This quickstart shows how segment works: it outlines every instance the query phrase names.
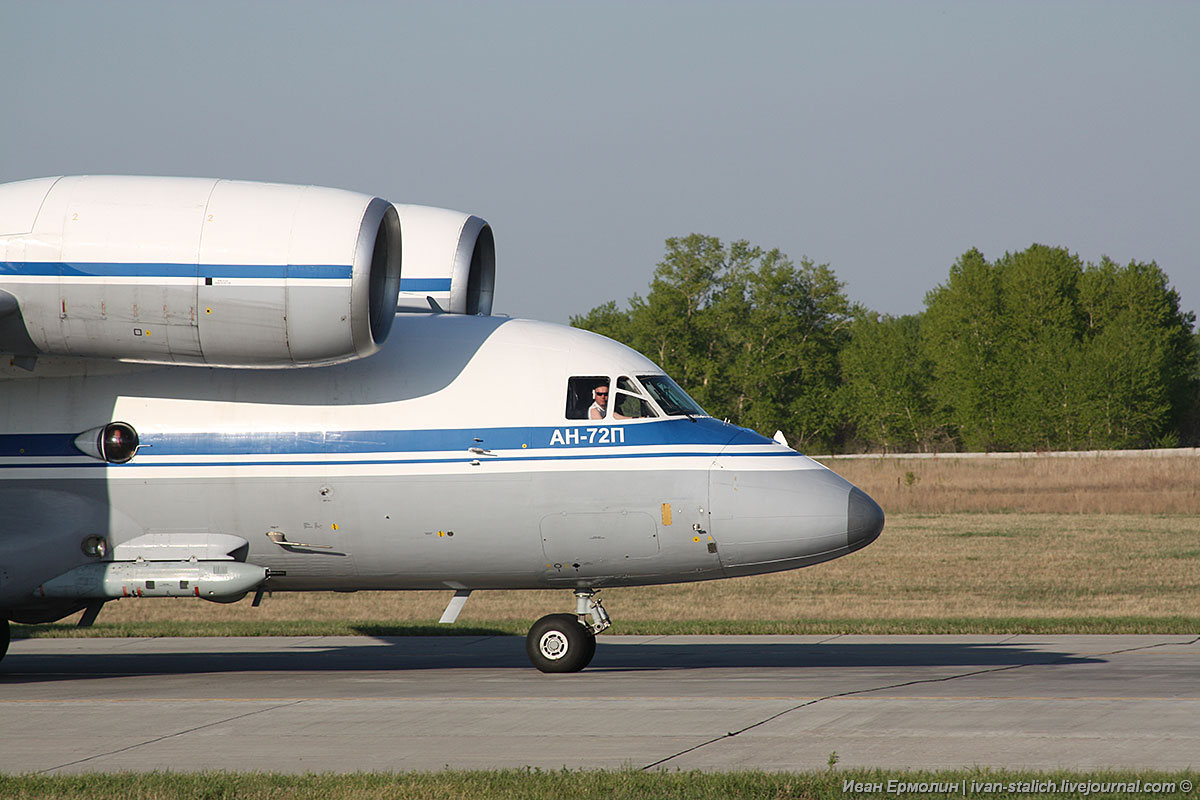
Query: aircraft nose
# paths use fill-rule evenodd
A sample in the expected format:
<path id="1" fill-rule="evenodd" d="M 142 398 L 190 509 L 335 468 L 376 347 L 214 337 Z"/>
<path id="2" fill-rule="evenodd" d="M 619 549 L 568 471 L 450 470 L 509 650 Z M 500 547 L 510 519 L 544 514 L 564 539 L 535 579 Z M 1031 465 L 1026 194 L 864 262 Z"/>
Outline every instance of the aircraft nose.
<path id="1" fill-rule="evenodd" d="M 847 544 L 853 550 L 859 549 L 873 542 L 880 534 L 884 526 L 885 518 L 881 507 L 868 495 L 857 487 L 851 487 L 849 495 L 847 514 Z"/>
<path id="2" fill-rule="evenodd" d="M 711 533 L 719 549 L 722 566 L 727 576 L 754 574 L 806 566 L 839 557 L 862 548 L 879 536 L 885 522 L 882 510 L 867 494 L 831 471 L 812 462 L 798 462 L 795 467 L 779 465 L 772 468 L 743 469 L 733 457 L 710 470 Z"/>

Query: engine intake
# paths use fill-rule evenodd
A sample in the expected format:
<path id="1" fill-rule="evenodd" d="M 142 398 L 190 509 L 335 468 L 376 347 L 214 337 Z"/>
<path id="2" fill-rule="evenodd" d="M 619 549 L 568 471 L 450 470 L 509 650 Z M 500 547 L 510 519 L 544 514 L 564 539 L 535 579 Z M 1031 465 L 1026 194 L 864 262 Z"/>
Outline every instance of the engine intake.
<path id="1" fill-rule="evenodd" d="M 397 308 L 401 311 L 431 311 L 428 297 L 433 299 L 441 309 L 449 313 L 491 315 L 495 285 L 496 257 L 494 236 L 490 225 L 480 217 L 446 209 L 413 205 L 397 205 L 405 242 L 405 267 Z"/>

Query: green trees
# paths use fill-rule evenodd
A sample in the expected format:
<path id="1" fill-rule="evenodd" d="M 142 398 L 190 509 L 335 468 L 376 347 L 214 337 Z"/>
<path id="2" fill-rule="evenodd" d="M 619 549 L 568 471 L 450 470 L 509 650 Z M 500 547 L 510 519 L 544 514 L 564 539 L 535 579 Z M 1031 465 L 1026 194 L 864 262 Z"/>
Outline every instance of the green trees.
<path id="1" fill-rule="evenodd" d="M 618 339 L 652 358 L 690 392 L 710 413 L 769 433 L 781 428 L 794 444 L 807 448 L 829 446 L 841 423 L 836 399 L 840 380 L 839 353 L 847 341 L 853 310 L 831 268 L 804 260 L 797 266 L 778 250 L 765 251 L 740 240 L 725 246 L 716 238 L 696 234 L 667 240 L 665 257 L 657 266 L 646 298 L 635 296 L 624 312 L 611 302 L 571 319 L 571 324 Z"/>
<path id="2" fill-rule="evenodd" d="M 804 259 L 797 266 L 781 252 L 695 234 L 669 240 L 645 298 L 634 296 L 625 310 L 612 301 L 572 319 L 572 324 L 621 340 L 657 361 L 714 414 L 769 434 L 779 427 L 799 449 L 944 450 L 1071 449 L 1166 446 L 1200 437 L 1200 339 L 1193 334 L 1194 314 L 1181 312 L 1178 296 L 1157 264 L 1134 261 L 1122 267 L 1107 259 L 1087 266 L 1066 249 L 1037 245 L 990 262 L 977 250 L 968 250 L 951 267 L 947 281 L 928 293 L 922 315 L 886 317 L 851 304 L 831 268 Z"/>
<path id="3" fill-rule="evenodd" d="M 937 406 L 939 415 L 968 450 L 985 450 L 998 440 L 1000 421 L 1009 402 L 1009 392 L 1003 360 L 1006 349 L 1000 281 L 997 272 L 978 250 L 972 249 L 959 258 L 951 268 L 949 281 L 928 293 L 926 300 L 927 309 L 921 324 L 921 349 L 932 365 L 931 399 Z"/>
<path id="4" fill-rule="evenodd" d="M 934 368 L 933 395 L 940 413 L 966 450 L 1082 449 L 1151 446 L 1176 442 L 1193 393 L 1191 335 L 1194 315 L 1180 312 L 1178 296 L 1157 264 L 1134 261 L 1122 268 L 1108 259 L 1088 266 L 1064 249 L 1035 245 L 989 264 L 977 251 L 968 251 L 952 268 L 947 282 L 928 293 L 922 331 L 924 349 Z"/>
<path id="5" fill-rule="evenodd" d="M 899 317 L 881 316 L 874 312 L 865 312 L 854 321 L 849 341 L 841 354 L 842 373 L 841 402 L 847 430 L 863 444 L 885 452 L 922 452 L 948 449 L 949 444 L 944 425 L 933 412 L 931 389 L 932 367 L 921 346 L 920 335 L 921 318 L 917 314 Z"/>
<path id="6" fill-rule="evenodd" d="M 1196 393 L 1195 370 L 1197 365 L 1192 333 L 1196 315 L 1180 311 L 1178 294 L 1169 287 L 1167 277 L 1155 263 L 1131 262 L 1123 268 L 1104 258 L 1099 265 L 1089 266 L 1080 280 L 1080 310 L 1084 317 L 1080 382 L 1083 389 L 1090 445 L 1100 447 L 1175 446 L 1185 434 L 1186 419 L 1193 413 Z"/>

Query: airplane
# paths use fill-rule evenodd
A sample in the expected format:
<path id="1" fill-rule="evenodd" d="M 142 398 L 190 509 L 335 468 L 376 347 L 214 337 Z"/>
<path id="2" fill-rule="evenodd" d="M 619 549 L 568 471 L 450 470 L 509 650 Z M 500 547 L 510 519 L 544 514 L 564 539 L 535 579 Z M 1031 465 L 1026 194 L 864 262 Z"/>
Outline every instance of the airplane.
<path id="1" fill-rule="evenodd" d="M 593 660 L 597 635 L 612 623 L 597 593 L 604 588 L 697 581 L 768 573 L 816 564 L 856 551 L 880 536 L 884 513 L 864 491 L 777 439 L 711 417 L 653 361 L 612 339 L 565 326 L 492 314 L 496 261 L 493 230 L 478 216 L 330 188 L 196 178 L 75 176 L 0 184 L 0 354 L 0 597 L 0 658 L 9 647 L 10 623 L 48 623 L 84 610 L 79 625 L 90 625 L 109 600 L 185 596 L 225 603 L 282 591 L 437 590 L 452 592 L 442 622 L 453 623 L 473 590 L 561 588 L 574 593 L 574 609 L 537 619 L 525 640 L 529 659 L 542 672 L 578 672 Z"/>

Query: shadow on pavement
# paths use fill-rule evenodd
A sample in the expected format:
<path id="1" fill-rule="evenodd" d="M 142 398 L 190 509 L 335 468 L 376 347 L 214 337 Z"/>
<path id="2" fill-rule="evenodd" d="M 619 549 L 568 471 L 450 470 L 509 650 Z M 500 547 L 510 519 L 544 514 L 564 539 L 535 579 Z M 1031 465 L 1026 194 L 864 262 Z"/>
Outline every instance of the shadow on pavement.
<path id="1" fill-rule="evenodd" d="M 18 639 L 0 665 L 0 684 L 142 675 L 177 675 L 211 673 L 448 670 L 533 670 L 526 656 L 523 636 L 366 637 L 351 645 L 343 638 L 328 640 L 322 637 L 262 640 L 259 648 L 251 638 L 229 639 L 58 640 L 86 644 L 72 653 L 26 652 Z M 753 669 L 841 670 L 922 667 L 988 667 L 1102 663 L 1104 658 L 1035 649 L 1020 644 L 968 643 L 848 643 L 844 644 L 723 642 L 677 643 L 656 640 L 639 642 L 608 641 L 601 635 L 592 665 L 582 674 L 624 671 L 738 670 Z"/>

